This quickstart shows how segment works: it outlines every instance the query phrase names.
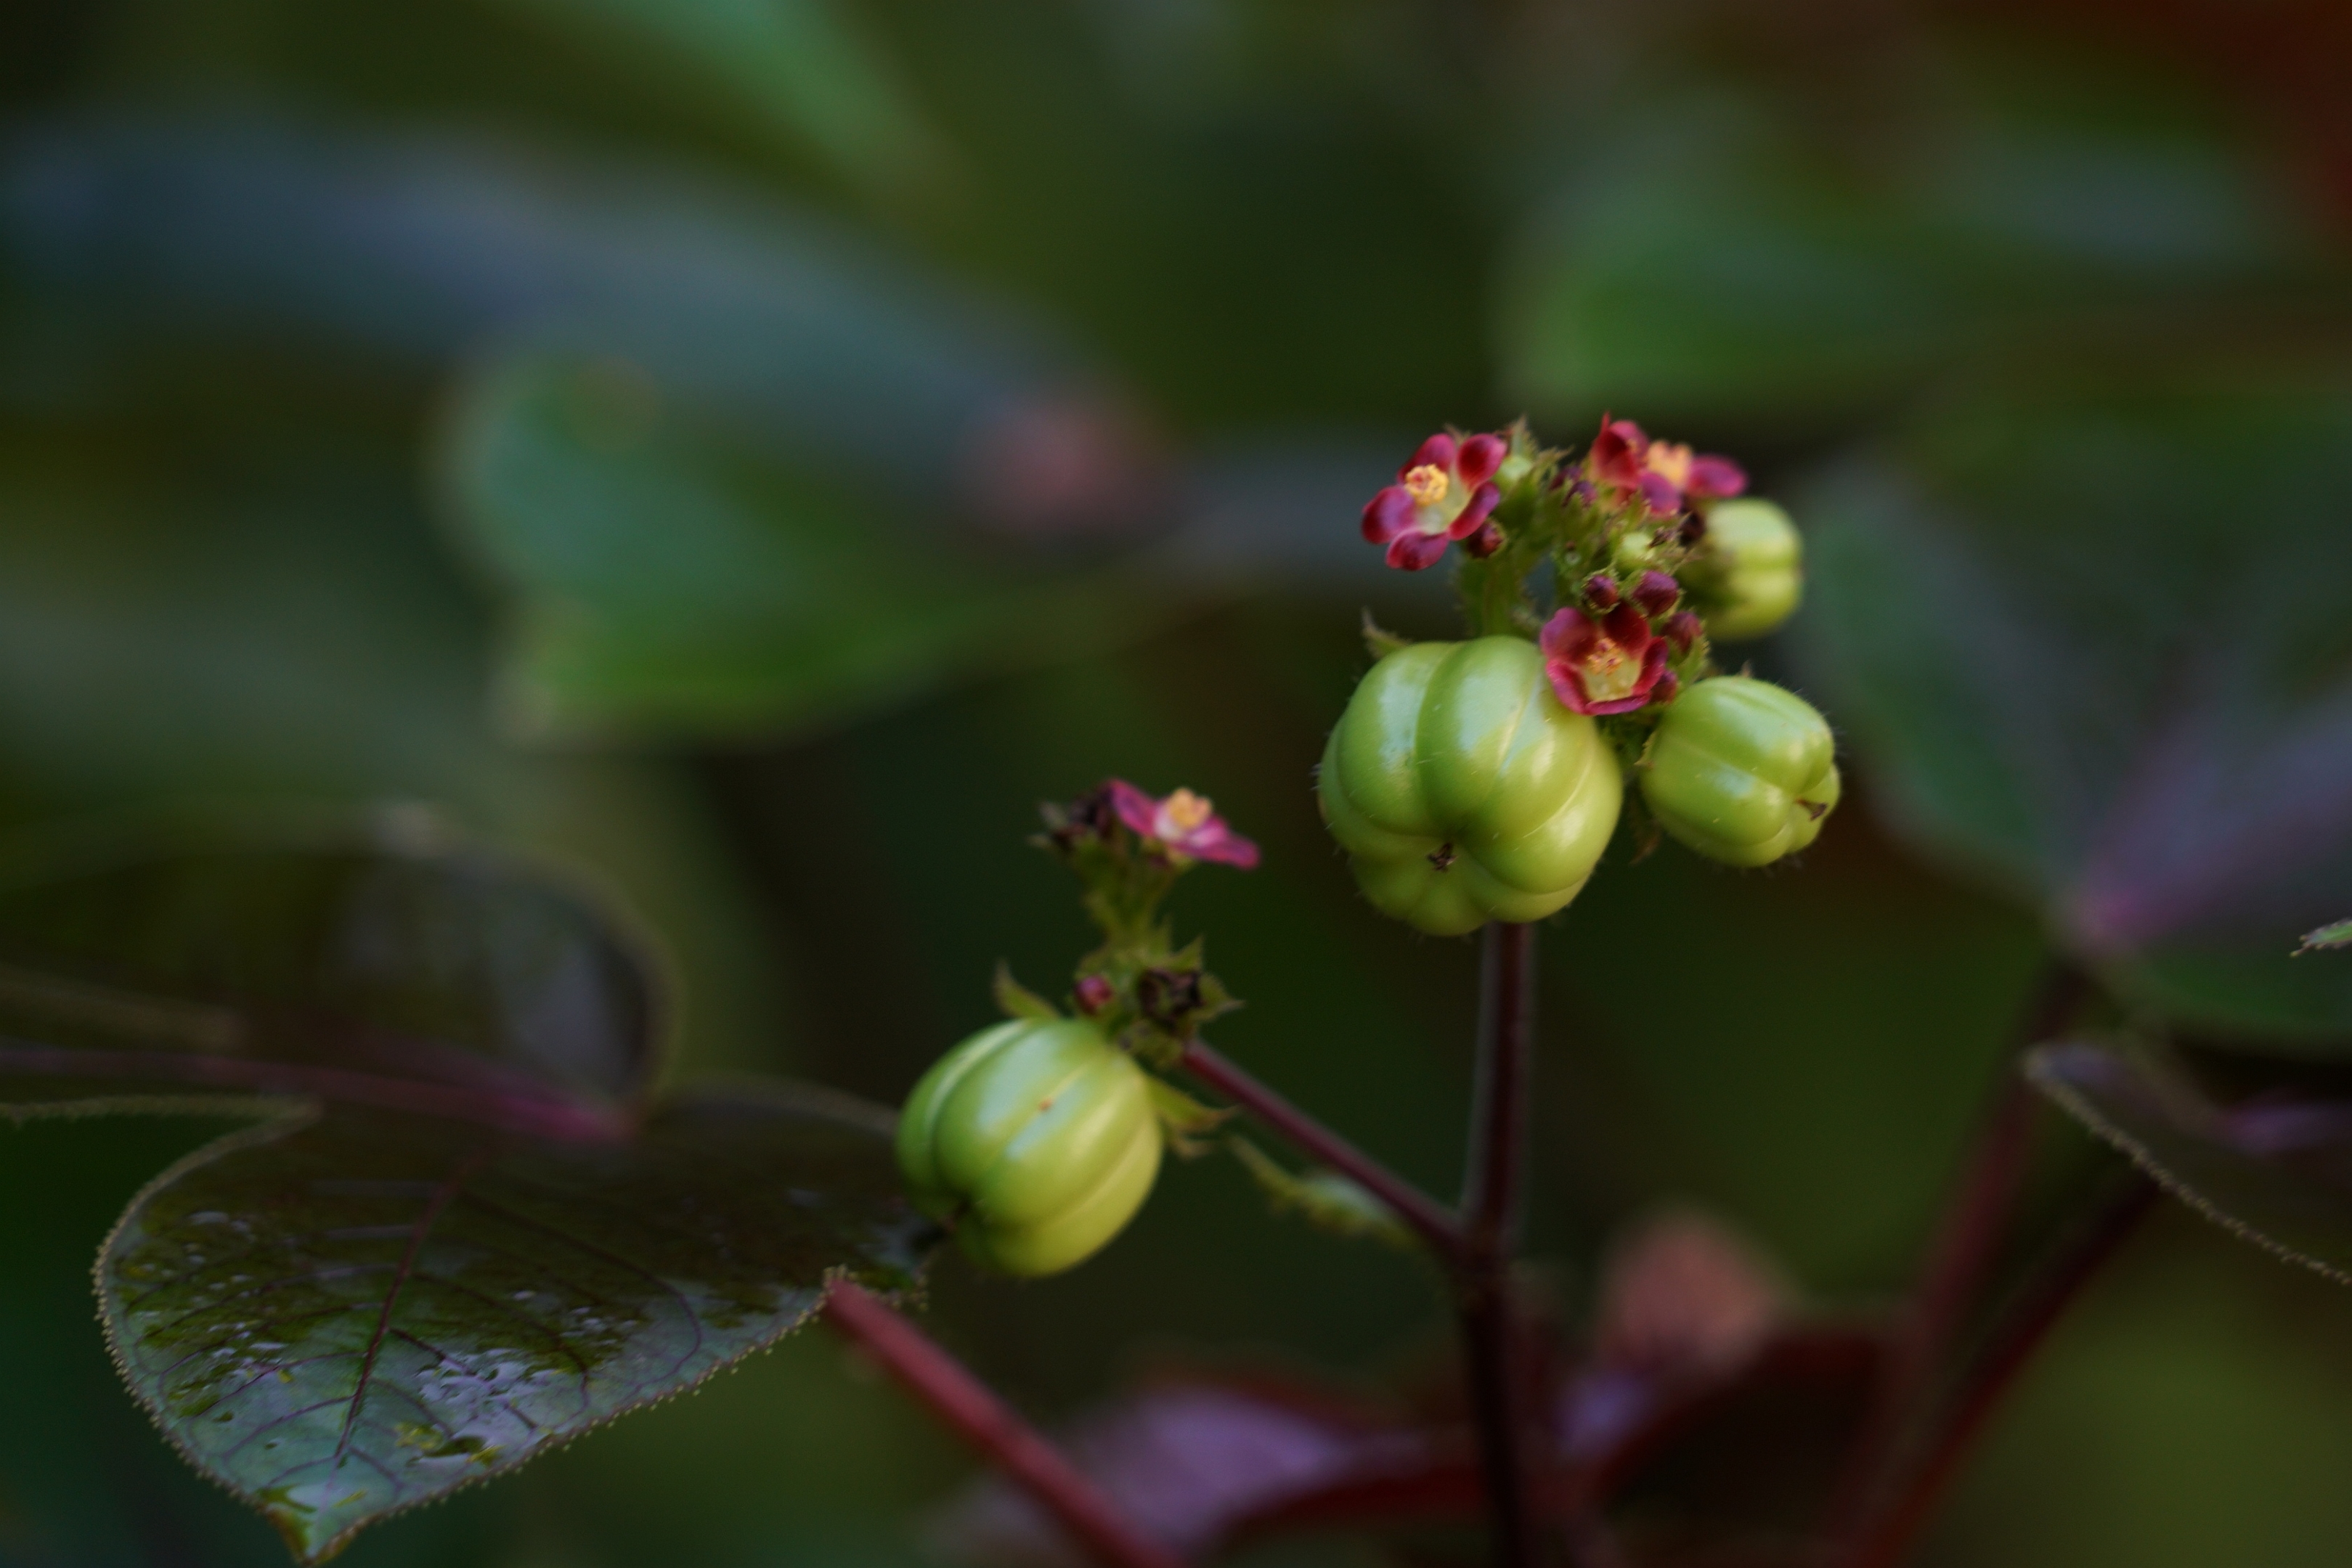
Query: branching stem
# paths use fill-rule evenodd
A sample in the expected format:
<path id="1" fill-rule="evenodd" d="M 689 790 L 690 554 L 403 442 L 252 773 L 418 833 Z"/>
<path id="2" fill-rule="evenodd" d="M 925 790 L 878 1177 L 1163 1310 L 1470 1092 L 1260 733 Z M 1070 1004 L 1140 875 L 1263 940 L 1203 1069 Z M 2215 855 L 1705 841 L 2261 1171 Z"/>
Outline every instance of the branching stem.
<path id="1" fill-rule="evenodd" d="M 1533 1057 L 1534 927 L 1496 922 L 1485 930 L 1475 1101 L 1463 1210 L 1458 1215 L 1412 1186 L 1197 1039 L 1186 1046 L 1181 1064 L 1201 1082 L 1234 1101 L 1303 1153 L 1353 1180 L 1383 1203 L 1437 1252 L 1453 1275 L 1464 1342 L 1465 1376 L 1490 1503 L 1497 1568 L 1531 1568 L 1538 1557 L 1527 1452 L 1529 1433 L 1517 1372 L 1517 1326 L 1509 1280 L 1512 1248 L 1523 1192 L 1528 1089 Z"/>
<path id="2" fill-rule="evenodd" d="M 1186 1044 L 1181 1064 L 1196 1079 L 1230 1099 L 1307 1155 L 1348 1177 L 1373 1195 L 1452 1266 L 1465 1258 L 1465 1233 L 1460 1218 L 1204 1042 L 1193 1039 Z"/>
<path id="3" fill-rule="evenodd" d="M 1107 1568 L 1187 1568 L 1183 1557 L 1147 1536 L 1057 1449 L 956 1359 L 888 1304 L 845 1279 L 834 1283 L 824 1302 L 828 1322 L 864 1348 L 1050 1513 Z"/>

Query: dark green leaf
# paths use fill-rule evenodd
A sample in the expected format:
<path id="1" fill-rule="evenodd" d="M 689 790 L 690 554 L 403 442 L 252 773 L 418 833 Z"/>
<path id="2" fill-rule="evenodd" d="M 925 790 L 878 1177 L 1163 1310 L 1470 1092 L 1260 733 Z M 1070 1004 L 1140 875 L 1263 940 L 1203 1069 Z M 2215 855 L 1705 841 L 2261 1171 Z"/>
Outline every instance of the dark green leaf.
<path id="1" fill-rule="evenodd" d="M 1879 453 L 1840 467 L 1810 497 L 1813 607 L 1796 625 L 1826 706 L 1853 734 L 1899 825 L 1956 867 L 2036 900 L 2070 947 L 2125 975 L 2147 1001 L 2178 1019 L 2303 1037 L 2315 1051 L 2352 1030 L 2352 977 L 2288 960 L 2291 936 L 2337 912 L 2352 874 L 2352 626 L 2341 615 L 2341 584 L 2352 579 L 2352 531 L 2336 521 L 2352 489 L 2352 393 L 2269 380 L 2257 389 L 2210 366 L 2140 374 L 2135 385 L 2061 389 L 1942 407 Z"/>
<path id="2" fill-rule="evenodd" d="M 98 1273 L 106 1326 L 131 1385 L 188 1458 L 270 1517 L 306 1562 L 330 1555 L 362 1525 L 512 1467 L 617 1415 L 683 1391 L 803 1322 L 836 1274 L 893 1293 L 912 1289 L 932 1230 L 899 1197 L 887 1113 L 824 1092 L 781 1088 L 688 1096 L 662 1109 L 634 1141 L 550 1143 L 456 1123 L 341 1109 L 309 1124 L 277 1124 L 224 1140 L 169 1172 L 135 1200 L 102 1251 Z"/>
<path id="3" fill-rule="evenodd" d="M 822 724 L 1024 662 L 1111 646 L 1161 623 L 1179 601 L 1124 568 L 1045 573 L 1001 547 L 912 524 L 847 468 L 788 466 L 730 443 L 664 402 L 656 390 L 592 364 L 527 357 L 501 364 L 476 382 L 453 418 L 441 465 L 460 537 L 517 595 L 503 693 L 507 714 L 526 736 L 763 732 Z"/>
<path id="4" fill-rule="evenodd" d="M 2086 115 L 2079 76 L 2058 89 L 1983 62 L 1887 99 L 1903 106 L 1866 131 L 1750 93 L 1651 95 L 1617 118 L 1602 145 L 1579 149 L 1578 175 L 1520 249 L 1501 345 L 1520 394 L 1540 407 L 1584 414 L 1608 405 L 1661 421 L 1738 418 L 1832 423 L 1861 414 L 1966 354 L 2045 349 L 2053 336 L 2141 313 L 2165 331 L 2192 299 L 2212 313 L 2262 299 L 2273 306 L 2312 272 L 2318 223 L 2255 173 L 2249 156 L 2185 114 L 2162 82 L 2121 82 L 2130 114 Z"/>
<path id="5" fill-rule="evenodd" d="M 642 1095 L 656 1065 L 661 1008 L 644 953 L 594 898 L 545 874 L 447 841 L 415 815 L 385 817 L 373 841 L 349 832 L 290 848 L 283 841 L 160 843 L 54 851 L 46 866 L 0 886 L 0 1100 L 16 1115 L 195 1095 L 342 1100 L 551 1132 L 610 1127 Z"/>
<path id="6" fill-rule="evenodd" d="M 0 142 L 0 256 L 51 287 L 43 303 L 79 298 L 116 329 L 234 329 L 331 345 L 433 372 L 492 343 L 521 342 L 628 365 L 809 463 L 862 463 L 865 485 L 934 507 L 964 504 L 988 440 L 1067 400 L 1085 374 L 1037 329 L 890 253 L 774 198 L 668 173 L 518 157 L 492 144 L 438 138 L 333 136 L 285 121 L 197 118 L 38 127 Z"/>
<path id="7" fill-rule="evenodd" d="M 888 195 L 936 166 L 943 152 L 887 66 L 826 0 L 502 0 L 508 8 L 536 16 L 562 33 L 608 48 L 614 57 L 641 74 L 670 70 L 762 132 L 779 132 L 796 146 L 813 146 L 843 175 L 856 184 Z"/>
<path id="8" fill-rule="evenodd" d="M 2273 1092 L 2226 1103 L 2207 1092 L 2181 1066 L 2147 1048 L 2117 1044 L 2064 1043 L 2041 1047 L 2029 1058 L 2028 1073 L 2039 1088 L 2190 1206 L 2245 1238 L 2342 1281 L 2352 1282 L 2352 1101 Z"/>

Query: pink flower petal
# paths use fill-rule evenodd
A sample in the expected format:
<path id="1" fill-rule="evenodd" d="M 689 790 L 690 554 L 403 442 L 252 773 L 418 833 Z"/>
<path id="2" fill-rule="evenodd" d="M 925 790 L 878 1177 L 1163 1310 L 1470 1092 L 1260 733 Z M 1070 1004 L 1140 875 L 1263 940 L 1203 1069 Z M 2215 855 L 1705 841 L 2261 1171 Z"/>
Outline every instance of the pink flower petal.
<path id="1" fill-rule="evenodd" d="M 1464 485 L 1475 487 L 1492 478 L 1507 455 L 1507 444 L 1501 437 L 1492 434 L 1478 434 L 1462 443 L 1455 462 L 1455 473 Z"/>
<path id="2" fill-rule="evenodd" d="M 1644 614 L 1636 605 L 1625 601 L 1611 612 L 1601 623 L 1601 630 L 1613 641 L 1631 653 L 1645 653 L 1656 641 Z"/>
<path id="3" fill-rule="evenodd" d="M 1177 847 L 1181 852 L 1199 860 L 1227 864 L 1244 870 L 1254 869 L 1259 862 L 1260 851 L 1253 841 L 1235 833 L 1219 818 L 1213 818 L 1202 829 L 1188 836 Z"/>
<path id="4" fill-rule="evenodd" d="M 1643 473 L 1643 460 L 1648 446 L 1648 438 L 1633 421 L 1605 419 L 1591 448 L 1590 457 L 1592 477 L 1599 482 L 1621 488 L 1633 488 L 1640 483 Z"/>
<path id="5" fill-rule="evenodd" d="M 1425 465 L 1432 465 L 1449 472 L 1454 469 L 1457 455 L 1457 444 L 1452 435 L 1441 433 L 1426 439 L 1416 451 L 1411 460 L 1399 470 L 1400 480 L 1415 468 Z"/>
<path id="6" fill-rule="evenodd" d="M 1122 823 L 1139 837 L 1151 838 L 1160 803 L 1152 797 L 1124 779 L 1111 779 L 1106 784 L 1115 813 Z"/>
<path id="7" fill-rule="evenodd" d="M 1653 471 L 1645 471 L 1639 476 L 1638 486 L 1650 511 L 1663 516 L 1680 512 L 1683 505 L 1682 490 L 1667 478 Z"/>
<path id="8" fill-rule="evenodd" d="M 1555 613 L 1541 630 L 1538 639 L 1539 651 L 1548 658 L 1572 658 L 1589 648 L 1596 629 L 1592 622 L 1573 606 L 1564 606 Z"/>
<path id="9" fill-rule="evenodd" d="M 1415 531 L 1401 534 L 1390 543 L 1386 554 L 1387 564 L 1392 568 L 1408 570 L 1422 570 L 1433 564 L 1443 556 L 1450 542 L 1444 533 L 1425 534 Z"/>
<path id="10" fill-rule="evenodd" d="M 1491 482 L 1478 486 L 1463 510 L 1444 530 L 1449 538 L 1459 540 L 1476 531 L 1486 521 L 1500 499 L 1499 488 Z"/>
<path id="11" fill-rule="evenodd" d="M 1747 488 L 1748 477 L 1738 464 L 1727 458 L 1713 455 L 1703 455 L 1694 459 L 1688 486 L 1691 495 L 1706 497 L 1727 497 L 1740 495 Z"/>
<path id="12" fill-rule="evenodd" d="M 1414 526 L 1415 504 L 1410 493 L 1402 486 L 1390 486 L 1380 490 L 1365 507 L 1361 518 L 1361 534 L 1368 542 L 1386 543 Z"/>

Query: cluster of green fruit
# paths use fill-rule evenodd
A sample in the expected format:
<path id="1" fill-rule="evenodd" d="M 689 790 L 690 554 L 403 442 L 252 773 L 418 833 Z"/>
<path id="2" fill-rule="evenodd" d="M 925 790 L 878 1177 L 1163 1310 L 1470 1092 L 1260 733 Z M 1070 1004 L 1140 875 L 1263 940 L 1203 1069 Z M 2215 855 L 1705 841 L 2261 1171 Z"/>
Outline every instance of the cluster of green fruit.
<path id="1" fill-rule="evenodd" d="M 1802 582 L 1798 534 L 1780 507 L 1748 497 L 1737 465 L 1655 443 L 1625 421 L 1609 423 L 1582 460 L 1537 449 L 1523 427 L 1492 435 L 1433 437 L 1365 512 L 1364 531 L 1401 570 L 1421 570 L 1460 543 L 1465 605 L 1483 634 L 1460 643 L 1377 641 L 1383 651 L 1331 734 L 1318 771 L 1318 800 L 1364 894 L 1382 912 L 1437 936 L 1551 915 L 1580 892 L 1617 830 L 1632 782 L 1644 821 L 1720 862 L 1760 867 L 1812 843 L 1841 790 L 1832 737 L 1823 717 L 1793 692 L 1713 666 L 1712 643 L 1765 635 L 1795 611 Z M 1075 1265 L 1117 1235 L 1148 1196 L 1166 1146 L 1207 1114 L 1144 1070 L 1171 1063 L 1202 1010 L 1171 1016 L 1161 999 L 1174 988 L 1222 998 L 1192 948 L 1173 950 L 1155 908 L 1174 876 L 1202 859 L 1251 866 L 1257 853 L 1186 790 L 1158 801 L 1116 780 L 1087 800 L 1049 812 L 1048 844 L 1079 873 L 1106 943 L 1081 965 L 1070 1016 L 1022 993 L 1014 1019 L 966 1040 L 923 1076 L 901 1113 L 898 1159 L 918 1207 L 949 1225 L 972 1258 L 1007 1274 L 1044 1275 Z M 1538 582 L 1555 584 L 1552 604 L 1536 602 Z"/>

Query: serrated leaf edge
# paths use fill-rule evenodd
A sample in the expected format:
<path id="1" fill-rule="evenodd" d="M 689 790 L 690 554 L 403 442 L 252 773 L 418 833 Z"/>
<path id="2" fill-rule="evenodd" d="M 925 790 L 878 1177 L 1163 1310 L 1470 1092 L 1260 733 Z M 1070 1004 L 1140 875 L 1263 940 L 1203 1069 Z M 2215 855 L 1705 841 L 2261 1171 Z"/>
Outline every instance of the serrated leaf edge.
<path id="1" fill-rule="evenodd" d="M 2122 1130 L 2067 1084 L 2054 1079 L 2045 1064 L 2052 1054 L 2071 1045 L 2089 1046 L 2091 1042 L 2061 1041 L 2033 1047 L 2021 1068 L 2030 1083 L 2095 1135 L 2127 1157 L 2146 1176 L 2170 1197 L 2232 1235 L 2280 1259 L 2305 1268 L 2338 1284 L 2352 1285 L 2352 1271 L 2332 1265 L 2288 1245 L 2221 1208 L 2162 1165 L 2144 1144 Z M 2167 1082 L 2162 1085 L 2168 1092 L 2176 1086 Z"/>

